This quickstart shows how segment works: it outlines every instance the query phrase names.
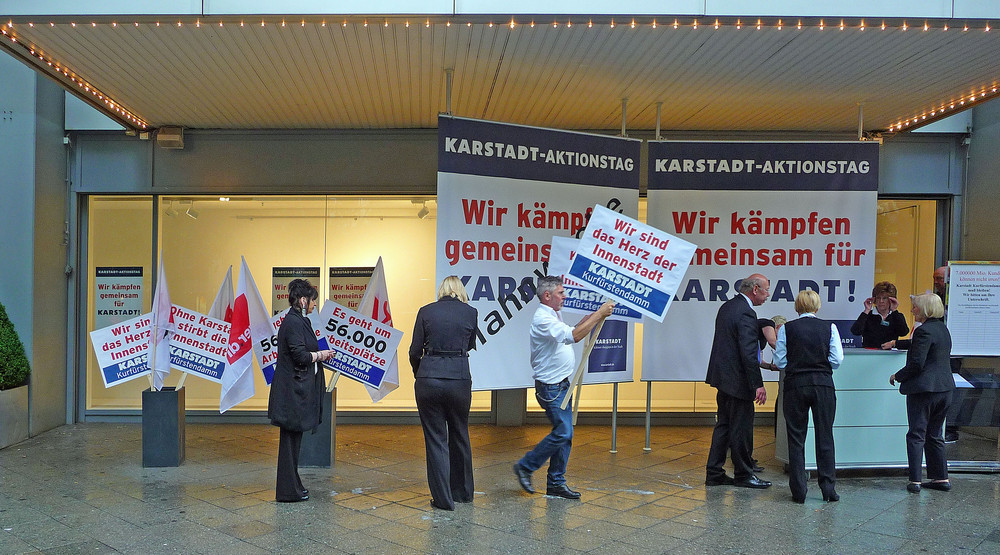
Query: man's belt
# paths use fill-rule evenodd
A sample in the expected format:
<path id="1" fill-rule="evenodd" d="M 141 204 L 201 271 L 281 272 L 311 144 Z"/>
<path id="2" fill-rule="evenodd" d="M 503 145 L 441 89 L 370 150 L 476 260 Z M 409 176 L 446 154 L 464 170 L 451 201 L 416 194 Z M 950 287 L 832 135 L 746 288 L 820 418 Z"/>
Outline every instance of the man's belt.
<path id="1" fill-rule="evenodd" d="M 424 356 L 452 357 L 468 357 L 468 351 L 462 350 L 442 350 L 426 349 L 424 352 Z"/>

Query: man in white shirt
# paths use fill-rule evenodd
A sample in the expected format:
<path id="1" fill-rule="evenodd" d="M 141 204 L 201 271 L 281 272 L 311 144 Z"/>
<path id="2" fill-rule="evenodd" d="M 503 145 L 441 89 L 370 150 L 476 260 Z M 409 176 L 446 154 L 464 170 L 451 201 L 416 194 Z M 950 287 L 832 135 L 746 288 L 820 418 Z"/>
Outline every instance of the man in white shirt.
<path id="1" fill-rule="evenodd" d="M 535 380 L 536 398 L 552 425 L 552 431 L 512 467 L 521 487 L 528 493 L 535 493 L 531 480 L 531 474 L 549 460 L 546 494 L 571 499 L 580 499 L 580 493 L 569 488 L 566 484 L 565 473 L 570 453 L 573 433 L 572 412 L 572 399 L 564 410 L 560 407 L 570 388 L 569 378 L 575 371 L 575 356 L 572 345 L 587 336 L 603 319 L 610 316 L 615 305 L 611 301 L 606 302 L 596 311 L 586 316 L 574 327 L 564 324 L 559 312 L 566 297 L 561 277 L 546 276 L 538 279 L 536 294 L 541 303 L 534 315 L 530 331 L 531 363 Z"/>

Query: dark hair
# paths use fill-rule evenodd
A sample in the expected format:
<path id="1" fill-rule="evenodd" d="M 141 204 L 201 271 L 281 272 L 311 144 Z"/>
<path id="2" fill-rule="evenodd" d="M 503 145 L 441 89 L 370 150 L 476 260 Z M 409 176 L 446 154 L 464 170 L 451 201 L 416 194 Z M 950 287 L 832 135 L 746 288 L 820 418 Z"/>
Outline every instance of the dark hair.
<path id="1" fill-rule="evenodd" d="M 318 291 L 305 279 L 293 279 L 288 286 L 288 297 L 289 305 L 297 308 L 299 299 L 306 298 L 311 301 L 318 299 Z"/>
<path id="2" fill-rule="evenodd" d="M 891 297 L 897 297 L 897 289 L 895 285 L 888 281 L 883 281 L 876 284 L 873 288 L 872 297 L 877 299 L 881 294 L 887 294 Z"/>

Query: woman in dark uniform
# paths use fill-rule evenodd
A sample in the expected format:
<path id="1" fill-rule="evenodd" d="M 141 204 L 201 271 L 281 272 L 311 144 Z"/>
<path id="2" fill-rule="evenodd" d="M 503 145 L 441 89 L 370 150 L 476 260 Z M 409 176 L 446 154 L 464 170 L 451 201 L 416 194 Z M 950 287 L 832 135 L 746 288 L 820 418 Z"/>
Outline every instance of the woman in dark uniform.
<path id="1" fill-rule="evenodd" d="M 951 489 L 948 474 L 942 427 L 948 411 L 952 391 L 955 387 L 950 361 L 951 339 L 949 331 L 944 322 L 944 307 L 941 298 L 931 292 L 916 296 L 911 296 L 913 317 L 922 324 L 914 330 L 907 353 L 906 366 L 889 377 L 890 384 L 900 382 L 900 393 L 906 395 L 907 414 L 909 427 L 906 438 L 909 473 L 908 492 L 917 493 L 923 488 L 947 491 Z M 928 481 L 921 484 L 922 462 L 925 455 Z"/>
<path id="2" fill-rule="evenodd" d="M 467 503 L 473 501 L 474 491 L 472 458 L 468 427 L 472 382 L 468 354 L 475 346 L 478 317 L 477 310 L 467 304 L 469 298 L 459 277 L 449 276 L 442 281 L 437 294 L 438 300 L 419 309 L 409 350 L 410 363 L 415 375 L 415 397 L 425 439 L 427 473 L 432 506 L 445 510 L 454 510 L 454 502 Z"/>
<path id="3" fill-rule="evenodd" d="M 307 280 L 295 279 L 288 286 L 290 309 L 283 320 L 277 333 L 278 351 L 276 366 L 269 395 L 268 416 L 272 424 L 280 428 L 275 499 L 280 502 L 294 502 L 308 500 L 308 492 L 303 486 L 297 470 L 303 432 L 315 429 L 320 424 L 322 396 L 325 388 L 325 375 L 318 362 L 329 358 L 333 352 L 319 349 L 316 336 L 307 315 L 316 308 L 318 293 Z"/>
<path id="4" fill-rule="evenodd" d="M 783 413 L 785 418 L 788 437 L 789 481 L 793 502 L 804 503 L 807 490 L 804 445 L 807 434 L 809 410 L 812 410 L 819 485 L 824 501 L 833 502 L 840 500 L 835 488 L 835 450 L 833 432 L 833 423 L 836 411 L 836 397 L 832 373 L 844 359 L 840 337 L 835 325 L 815 316 L 821 305 L 819 294 L 810 290 L 799 291 L 794 308 L 801 317 L 785 324 L 778 332 L 775 353 L 776 365 L 784 369 L 783 394 Z"/>
<path id="5" fill-rule="evenodd" d="M 872 297 L 865 299 L 864 304 L 865 308 L 851 328 L 851 334 L 862 336 L 862 348 L 881 349 L 886 343 L 890 343 L 905 335 L 910 331 L 905 318 L 898 310 L 897 288 L 890 282 L 884 281 L 876 284 L 872 292 Z"/>

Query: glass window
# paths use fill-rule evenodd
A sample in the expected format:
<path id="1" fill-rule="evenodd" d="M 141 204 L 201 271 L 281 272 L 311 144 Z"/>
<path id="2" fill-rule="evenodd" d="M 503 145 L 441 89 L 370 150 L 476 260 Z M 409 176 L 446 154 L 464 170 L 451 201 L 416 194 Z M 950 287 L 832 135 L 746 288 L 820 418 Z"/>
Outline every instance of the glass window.
<path id="1" fill-rule="evenodd" d="M 401 387 L 375 405 L 362 385 L 346 378 L 338 381 L 338 410 L 415 410 L 413 379 L 406 352 L 418 307 L 433 301 L 437 286 L 434 282 L 434 244 L 436 228 L 436 204 L 433 197 L 233 196 L 229 197 L 179 196 L 159 198 L 159 233 L 172 303 L 207 314 L 230 265 L 233 269 L 234 286 L 239 279 L 240 257 L 244 257 L 266 304 L 272 301 L 272 269 L 276 267 L 320 267 L 320 278 L 314 281 L 324 299 L 329 289 L 329 267 L 374 267 L 380 255 L 383 259 L 394 326 L 406 333 L 397 353 Z M 117 264 L 145 265 L 144 310 L 149 311 L 152 294 L 150 275 L 152 199 L 132 199 L 127 220 L 123 219 L 123 199 L 114 197 L 91 197 L 90 277 L 97 266 Z M 149 386 L 145 377 L 105 390 L 92 355 L 87 371 L 88 409 L 140 408 L 140 391 Z M 218 410 L 220 385 L 192 376 L 185 381 L 187 409 Z M 255 396 L 232 410 L 266 411 L 269 390 L 260 372 L 255 368 Z M 490 392 L 474 393 L 472 410 L 490 410 Z M 165 385 L 176 385 L 181 373 L 174 370 Z M 94 323 L 90 317 L 87 329 L 93 329 Z"/>

